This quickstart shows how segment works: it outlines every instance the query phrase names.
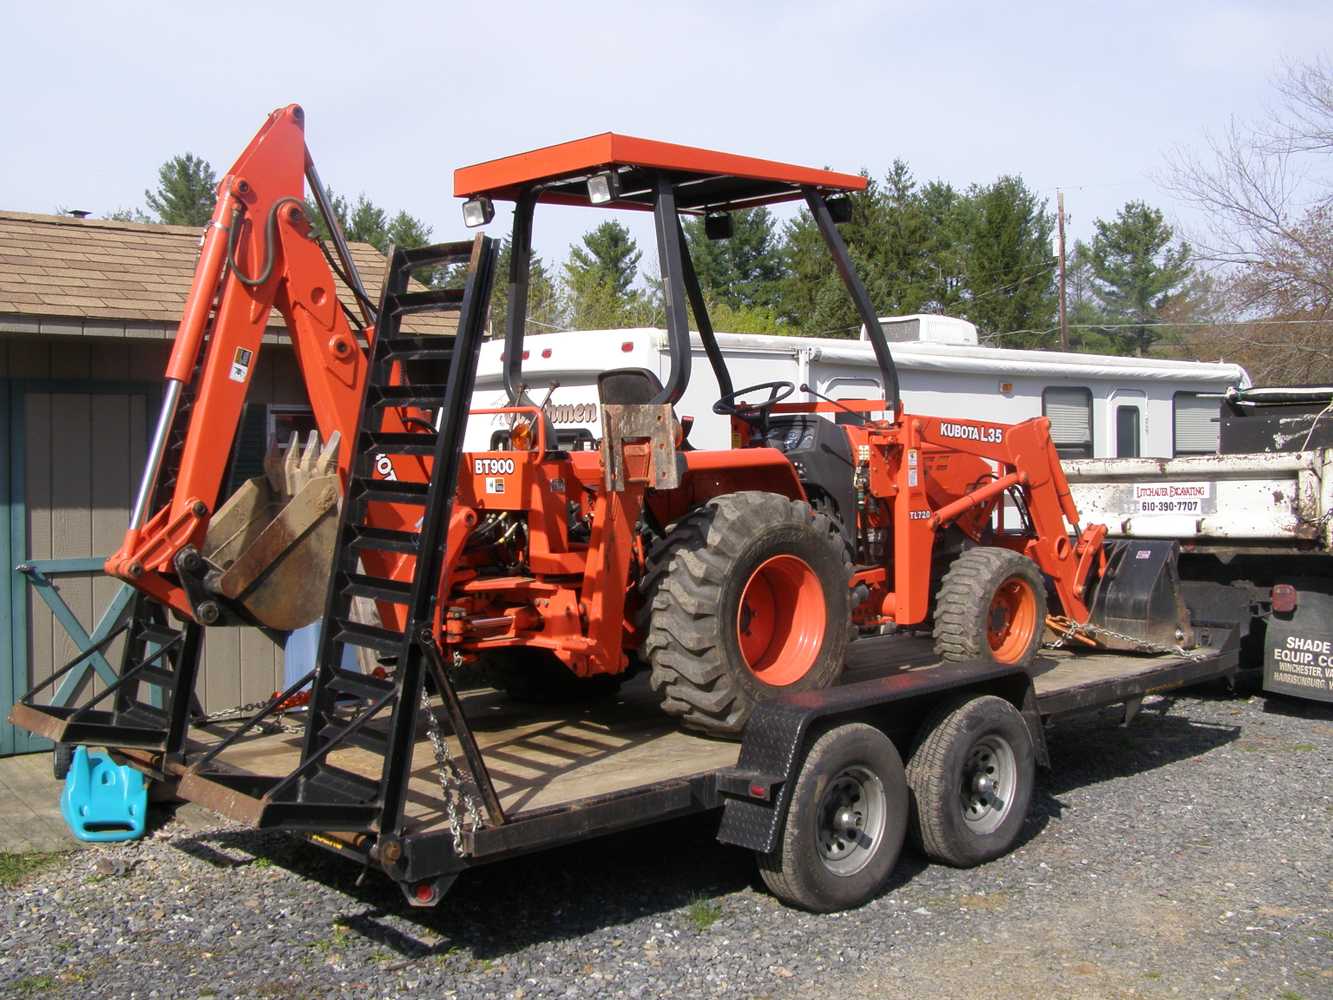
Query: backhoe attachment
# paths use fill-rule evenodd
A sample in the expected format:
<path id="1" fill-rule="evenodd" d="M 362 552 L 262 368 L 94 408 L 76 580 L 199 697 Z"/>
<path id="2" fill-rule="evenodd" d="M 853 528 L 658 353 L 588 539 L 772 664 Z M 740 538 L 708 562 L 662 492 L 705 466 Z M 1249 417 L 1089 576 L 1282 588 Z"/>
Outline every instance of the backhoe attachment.
<path id="1" fill-rule="evenodd" d="M 292 630 L 311 623 L 322 615 L 336 534 L 340 486 L 337 474 L 340 433 L 336 431 L 322 447 L 318 433 L 312 431 L 303 450 L 295 433 L 284 453 L 275 446 L 265 458 L 265 475 L 248 480 L 211 518 L 201 553 L 209 568 L 205 580 L 206 588 L 242 608 L 257 623 L 276 630 Z"/>

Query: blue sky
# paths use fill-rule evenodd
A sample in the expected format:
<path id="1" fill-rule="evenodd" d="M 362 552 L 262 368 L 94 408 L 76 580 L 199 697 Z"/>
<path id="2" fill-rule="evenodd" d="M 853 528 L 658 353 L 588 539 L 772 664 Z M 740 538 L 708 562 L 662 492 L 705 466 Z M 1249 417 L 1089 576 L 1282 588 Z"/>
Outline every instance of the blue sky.
<path id="1" fill-rule="evenodd" d="M 464 232 L 451 184 L 453 167 L 609 129 L 776 159 L 882 174 L 896 156 L 906 160 L 920 180 L 940 178 L 961 186 L 1016 172 L 1049 199 L 1063 186 L 1076 237 L 1131 198 L 1147 199 L 1187 226 L 1199 222 L 1156 181 L 1173 146 L 1196 147 L 1231 116 L 1261 117 L 1283 60 L 1303 61 L 1326 51 L 1333 36 L 1333 3 L 1177 3 L 1109 4 L 774 2 L 611 4 L 506 3 L 149 3 L 7 4 L 0 21 L 6 55 L 0 63 L 0 208 L 48 212 L 60 206 L 103 212 L 140 205 L 161 161 L 186 149 L 208 158 L 221 175 L 273 107 L 297 101 L 307 109 L 307 139 L 326 183 L 426 219 L 441 240 Z M 548 207 L 538 212 L 536 246 L 549 261 L 563 259 L 567 245 L 602 217 L 592 212 Z M 651 261 L 651 225 L 636 218 L 632 227 Z"/>

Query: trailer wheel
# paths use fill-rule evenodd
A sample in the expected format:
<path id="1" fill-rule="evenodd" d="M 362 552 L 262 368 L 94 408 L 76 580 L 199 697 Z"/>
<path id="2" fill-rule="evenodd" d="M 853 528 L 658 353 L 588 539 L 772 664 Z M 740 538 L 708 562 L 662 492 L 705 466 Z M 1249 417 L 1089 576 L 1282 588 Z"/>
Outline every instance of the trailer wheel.
<path id="1" fill-rule="evenodd" d="M 481 656 L 481 673 L 490 684 L 502 690 L 515 701 L 545 704 L 575 703 L 609 697 L 616 694 L 625 678 L 624 674 L 606 674 L 583 678 L 573 673 L 549 650 L 533 647 L 503 647 L 488 651 Z"/>
<path id="2" fill-rule="evenodd" d="M 895 866 L 905 837 L 909 798 L 902 760 L 890 739 L 873 726 L 858 723 L 839 726 L 823 734 L 810 747 L 791 794 L 779 843 L 774 851 L 756 855 L 764 883 L 781 901 L 815 912 L 828 912 L 860 906 L 878 893 Z"/>
<path id="3" fill-rule="evenodd" d="M 945 575 L 937 597 L 934 618 L 935 650 L 942 659 L 955 661 L 984 660 L 1026 666 L 1036 654 L 1045 627 L 1046 609 L 1045 580 L 1034 562 L 1016 551 L 1002 548 L 980 547 L 967 550 L 958 555 Z"/>
<path id="4" fill-rule="evenodd" d="M 1035 760 L 1031 736 L 1023 716 L 1006 699 L 987 695 L 945 705 L 922 725 L 906 771 L 912 795 L 911 838 L 930 858 L 958 867 L 971 867 L 994 859 L 1011 850 L 1026 816 L 1034 784 Z"/>
<path id="5" fill-rule="evenodd" d="M 56 781 L 65 781 L 73 760 L 75 744 L 58 742 L 53 746 L 52 761 L 53 776 Z"/>
<path id="6" fill-rule="evenodd" d="M 641 652 L 652 667 L 651 685 L 663 697 L 662 708 L 688 727 L 714 735 L 738 736 L 757 703 L 778 693 L 825 688 L 842 672 L 850 628 L 849 564 L 838 527 L 803 502 L 765 492 L 742 492 L 715 497 L 677 522 L 651 553 L 642 585 L 649 624 Z"/>

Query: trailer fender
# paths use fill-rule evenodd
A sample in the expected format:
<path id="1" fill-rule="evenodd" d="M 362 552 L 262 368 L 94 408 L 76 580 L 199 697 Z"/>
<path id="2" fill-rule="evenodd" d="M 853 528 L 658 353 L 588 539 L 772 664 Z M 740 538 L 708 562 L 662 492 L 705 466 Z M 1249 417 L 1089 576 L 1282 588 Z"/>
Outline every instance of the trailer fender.
<path id="1" fill-rule="evenodd" d="M 1019 708 L 1031 732 L 1039 765 L 1049 765 L 1042 723 L 1030 677 L 1020 668 L 978 661 L 941 664 L 927 671 L 906 672 L 826 689 L 802 692 L 759 703 L 745 729 L 737 765 L 717 773 L 717 792 L 723 803 L 718 841 L 767 853 L 776 847 L 792 789 L 803 762 L 805 749 L 818 731 L 851 718 L 881 726 L 894 739 L 906 760 L 912 733 L 901 730 L 905 718 L 920 720 L 934 703 L 970 693 L 1000 695 Z"/>

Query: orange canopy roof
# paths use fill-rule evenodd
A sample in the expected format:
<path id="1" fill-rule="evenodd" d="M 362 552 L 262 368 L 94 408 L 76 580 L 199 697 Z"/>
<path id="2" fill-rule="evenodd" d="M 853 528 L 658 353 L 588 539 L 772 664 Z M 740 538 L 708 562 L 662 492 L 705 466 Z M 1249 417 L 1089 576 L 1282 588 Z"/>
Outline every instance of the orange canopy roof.
<path id="1" fill-rule="evenodd" d="M 652 203 L 652 183 L 645 171 L 666 170 L 675 178 L 678 210 L 734 209 L 800 198 L 802 186 L 848 191 L 864 190 L 867 182 L 864 177 L 622 135 L 610 132 L 456 169 L 454 195 L 467 198 L 484 195 L 494 199 L 514 200 L 522 189 L 534 184 L 543 186 L 542 201 L 589 205 L 585 178 L 603 169 L 619 167 L 621 198 L 607 207 L 649 208 Z"/>

